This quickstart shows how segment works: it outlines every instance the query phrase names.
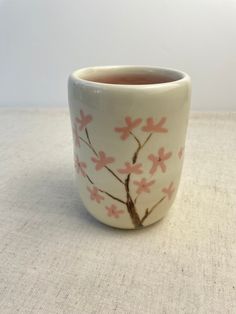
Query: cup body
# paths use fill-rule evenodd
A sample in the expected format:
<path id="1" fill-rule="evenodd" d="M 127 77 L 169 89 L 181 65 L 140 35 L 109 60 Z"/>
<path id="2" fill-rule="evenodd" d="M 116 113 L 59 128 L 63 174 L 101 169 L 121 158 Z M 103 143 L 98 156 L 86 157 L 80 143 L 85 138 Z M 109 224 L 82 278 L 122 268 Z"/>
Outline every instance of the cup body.
<path id="1" fill-rule="evenodd" d="M 189 76 L 183 72 L 155 67 L 129 66 L 116 66 L 114 67 L 96 67 L 77 70 L 70 75 L 68 85 L 69 102 L 74 144 L 75 182 L 81 198 L 88 211 L 98 220 L 113 227 L 128 229 L 137 229 L 154 223 L 162 218 L 171 206 L 175 198 L 180 179 L 183 162 L 186 133 L 190 103 L 191 85 Z M 147 77 L 151 83 L 146 83 Z"/>

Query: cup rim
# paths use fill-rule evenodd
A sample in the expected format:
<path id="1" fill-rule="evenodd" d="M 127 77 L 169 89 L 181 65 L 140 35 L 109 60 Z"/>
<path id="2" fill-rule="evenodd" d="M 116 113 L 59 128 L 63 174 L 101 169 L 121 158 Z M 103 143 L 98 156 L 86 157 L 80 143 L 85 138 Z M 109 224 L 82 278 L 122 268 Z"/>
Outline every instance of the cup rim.
<path id="1" fill-rule="evenodd" d="M 69 77 L 69 81 L 72 80 L 75 85 L 79 84 L 80 85 L 86 85 L 91 87 L 104 88 L 113 88 L 120 89 L 118 88 L 139 89 L 146 89 L 167 87 L 173 85 L 177 85 L 185 83 L 191 80 L 189 75 L 185 72 L 175 69 L 167 67 L 152 66 L 140 65 L 107 65 L 105 66 L 95 66 L 80 68 L 72 72 Z M 155 73 L 153 72 L 163 73 L 180 77 L 178 78 L 167 82 L 144 84 L 124 84 L 108 83 L 90 80 L 83 78 L 83 75 L 90 73 L 93 74 L 101 72 L 108 72 L 115 71 L 113 72 L 121 71 L 128 72 L 129 70 L 136 71 L 144 71 L 147 73 Z"/>

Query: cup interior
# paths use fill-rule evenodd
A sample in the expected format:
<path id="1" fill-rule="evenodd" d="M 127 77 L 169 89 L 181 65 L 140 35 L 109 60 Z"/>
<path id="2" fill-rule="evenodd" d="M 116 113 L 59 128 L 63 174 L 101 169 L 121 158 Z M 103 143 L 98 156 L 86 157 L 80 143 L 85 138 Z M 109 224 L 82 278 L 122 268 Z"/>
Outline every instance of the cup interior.
<path id="1" fill-rule="evenodd" d="M 173 82 L 181 79 L 185 76 L 181 72 L 174 70 L 166 69 L 151 67 L 116 67 L 102 67 L 88 68 L 81 70 L 77 72 L 77 78 L 84 80 L 98 83 L 126 85 L 136 85 L 159 84 Z"/>

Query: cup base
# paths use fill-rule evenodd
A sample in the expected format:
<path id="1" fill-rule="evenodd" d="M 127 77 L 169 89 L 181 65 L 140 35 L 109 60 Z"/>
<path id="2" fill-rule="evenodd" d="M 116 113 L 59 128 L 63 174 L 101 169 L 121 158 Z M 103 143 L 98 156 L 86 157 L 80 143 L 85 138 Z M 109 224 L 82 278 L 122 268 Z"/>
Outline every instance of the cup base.
<path id="1" fill-rule="evenodd" d="M 87 211 L 91 217 L 92 216 L 98 223 L 102 223 L 101 224 L 111 228 L 112 229 L 125 230 L 127 231 L 132 230 L 132 231 L 145 229 L 149 227 L 151 227 L 157 224 L 162 220 L 164 219 L 167 214 L 168 210 L 156 220 L 151 222 L 151 223 L 138 227 L 131 227 L 133 226 L 127 227 L 123 227 L 111 224 L 106 223 L 106 222 L 99 218 L 94 215 L 89 211 L 87 209 Z"/>

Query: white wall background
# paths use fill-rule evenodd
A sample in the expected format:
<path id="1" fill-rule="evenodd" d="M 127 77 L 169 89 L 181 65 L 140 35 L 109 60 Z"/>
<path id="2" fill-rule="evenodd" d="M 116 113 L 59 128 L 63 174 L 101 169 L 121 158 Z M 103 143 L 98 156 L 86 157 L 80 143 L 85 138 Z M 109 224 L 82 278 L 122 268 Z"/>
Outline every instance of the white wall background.
<path id="1" fill-rule="evenodd" d="M 75 68 L 94 65 L 129 64 L 153 65 L 166 66 L 184 70 L 192 76 L 193 84 L 193 110 L 236 110 L 236 0 L 172 0 L 122 0 L 116 1 L 106 0 L 0 0 L 0 106 L 67 106 L 67 76 Z"/>

